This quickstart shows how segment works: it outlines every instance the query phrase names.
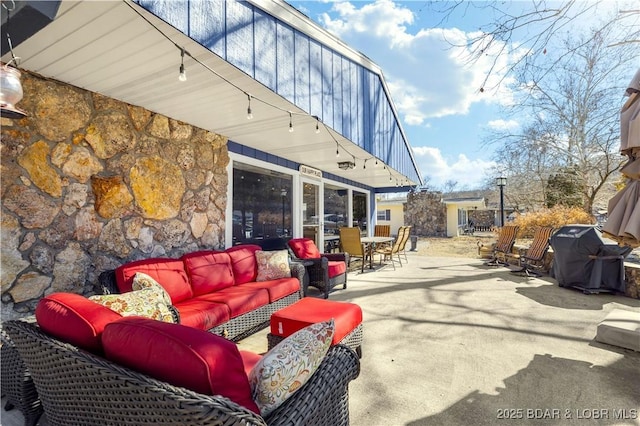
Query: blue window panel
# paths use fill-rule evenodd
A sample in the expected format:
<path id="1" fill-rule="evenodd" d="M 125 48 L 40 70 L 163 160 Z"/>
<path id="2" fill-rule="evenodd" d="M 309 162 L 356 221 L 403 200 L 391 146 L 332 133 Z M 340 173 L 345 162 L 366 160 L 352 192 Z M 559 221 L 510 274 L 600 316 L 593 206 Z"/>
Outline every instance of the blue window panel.
<path id="1" fill-rule="evenodd" d="M 375 109 L 374 110 L 374 137 L 371 145 L 365 147 L 372 150 L 374 146 L 384 146 L 383 140 L 384 130 L 384 103 L 382 95 L 382 87 L 378 83 L 378 78 L 376 75 L 372 75 L 373 92 Z"/>
<path id="2" fill-rule="evenodd" d="M 161 18 L 174 27 L 185 34 L 189 34 L 189 15 L 188 10 L 189 6 L 189 2 L 185 1 L 178 1 L 174 2 L 170 1 L 144 0 L 138 0 L 138 3 L 148 11 Z"/>
<path id="3" fill-rule="evenodd" d="M 202 0 L 190 2 L 189 9 L 189 24 L 190 28 L 189 33 L 190 37 L 196 40 L 201 44 L 223 58 L 226 57 L 225 16 L 225 2 L 221 2 Z"/>
<path id="4" fill-rule="evenodd" d="M 255 79 L 274 91 L 277 89 L 276 70 L 276 53 L 277 49 L 276 34 L 276 20 L 271 16 L 255 8 L 254 13 L 254 40 L 258 40 L 254 54 L 255 58 Z"/>
<path id="5" fill-rule="evenodd" d="M 342 82 L 342 57 L 339 55 L 334 53 L 333 57 L 332 76 L 333 98 L 333 128 L 344 135 L 342 125 L 343 112 L 342 97 L 343 93 Z"/>
<path id="6" fill-rule="evenodd" d="M 295 102 L 294 95 L 295 88 L 294 85 L 294 57 L 295 53 L 294 44 L 294 32 L 290 27 L 277 21 L 277 50 L 276 54 L 277 62 L 277 92 L 282 96 L 291 102 Z"/>
<path id="7" fill-rule="evenodd" d="M 380 136 L 380 97 L 381 89 L 377 82 L 377 76 L 372 73 L 369 73 L 370 96 L 369 103 L 371 107 L 370 114 L 370 122 L 369 127 L 371 131 L 370 137 L 366 139 L 363 148 L 369 149 L 377 143 Z"/>
<path id="8" fill-rule="evenodd" d="M 230 1 L 226 3 L 226 16 L 227 60 L 252 77 L 254 76 L 254 49 L 253 18 L 253 8 L 244 2 L 234 2 Z"/>
<path id="9" fill-rule="evenodd" d="M 297 31 L 294 38 L 295 42 L 295 104 L 308 113 L 310 112 L 310 83 L 309 78 L 310 74 L 309 51 L 309 38 L 305 35 Z"/>
<path id="10" fill-rule="evenodd" d="M 326 124 L 335 129 L 333 118 L 333 77 L 332 79 L 333 71 L 333 51 L 323 46 L 322 49 L 322 92 L 323 114 L 323 120 Z"/>
<path id="11" fill-rule="evenodd" d="M 350 68 L 351 62 L 344 57 L 342 60 L 342 68 L 341 72 L 342 80 L 342 127 L 343 131 L 342 133 L 347 139 L 351 139 L 352 135 L 351 120 L 352 113 L 351 108 L 351 75 Z"/>
<path id="12" fill-rule="evenodd" d="M 364 104 L 364 69 L 354 64 L 352 66 L 352 81 L 355 81 L 355 85 L 352 84 L 353 88 L 352 95 L 352 106 L 355 102 L 355 107 L 352 108 L 352 124 L 355 128 L 355 136 L 352 140 L 359 145 L 363 144 L 364 137 L 364 113 L 365 109 Z"/>
<path id="13" fill-rule="evenodd" d="M 322 48 L 320 44 L 313 40 L 311 40 L 309 45 L 310 79 L 310 113 L 321 118 L 324 122 L 323 113 L 323 91 L 322 68 Z"/>

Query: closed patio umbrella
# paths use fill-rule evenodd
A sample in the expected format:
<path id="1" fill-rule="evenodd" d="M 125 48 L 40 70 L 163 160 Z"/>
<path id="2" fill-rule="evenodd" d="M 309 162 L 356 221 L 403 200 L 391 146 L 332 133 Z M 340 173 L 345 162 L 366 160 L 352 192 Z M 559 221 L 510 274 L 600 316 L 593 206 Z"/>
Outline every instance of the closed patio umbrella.
<path id="1" fill-rule="evenodd" d="M 621 142 L 620 151 L 629 157 L 627 164 L 620 170 L 629 180 L 623 189 L 610 199 L 608 207 L 608 218 L 603 227 L 603 231 L 620 244 L 635 247 L 640 246 L 640 67 L 626 89 L 625 94 L 629 98 L 622 107 L 620 116 L 621 132 Z"/>
<path id="2" fill-rule="evenodd" d="M 628 184 L 609 201 L 609 214 L 607 222 L 603 225 L 603 232 L 620 242 L 626 242 L 628 239 L 631 244 L 635 241 L 635 245 L 640 244 L 640 180 L 631 180 Z"/>

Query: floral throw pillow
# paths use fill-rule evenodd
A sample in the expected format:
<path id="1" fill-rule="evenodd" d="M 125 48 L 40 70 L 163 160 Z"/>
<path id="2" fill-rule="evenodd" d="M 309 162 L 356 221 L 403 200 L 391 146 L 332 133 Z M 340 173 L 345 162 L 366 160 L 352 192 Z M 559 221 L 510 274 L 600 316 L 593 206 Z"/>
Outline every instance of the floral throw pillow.
<path id="1" fill-rule="evenodd" d="M 134 276 L 132 286 L 132 290 L 136 291 L 148 288 L 155 292 L 159 298 L 163 300 L 166 305 L 171 305 L 172 303 L 171 299 L 167 291 L 154 279 L 145 273 L 137 272 Z"/>
<path id="2" fill-rule="evenodd" d="M 333 319 L 328 321 L 310 325 L 298 331 L 285 339 L 265 354 L 249 373 L 249 380 L 253 398 L 260 410 L 263 417 L 268 415 L 276 409 L 308 381 L 318 368 L 330 347 L 335 329 Z"/>
<path id="3" fill-rule="evenodd" d="M 257 267 L 257 276 L 256 281 L 267 281 L 282 278 L 290 277 L 291 273 L 289 263 L 289 254 L 287 250 L 264 251 L 260 250 L 255 252 Z"/>
<path id="4" fill-rule="evenodd" d="M 128 292 L 121 294 L 97 295 L 88 298 L 124 316 L 140 316 L 160 321 L 174 323 L 174 318 L 169 308 L 161 296 L 151 288 Z"/>

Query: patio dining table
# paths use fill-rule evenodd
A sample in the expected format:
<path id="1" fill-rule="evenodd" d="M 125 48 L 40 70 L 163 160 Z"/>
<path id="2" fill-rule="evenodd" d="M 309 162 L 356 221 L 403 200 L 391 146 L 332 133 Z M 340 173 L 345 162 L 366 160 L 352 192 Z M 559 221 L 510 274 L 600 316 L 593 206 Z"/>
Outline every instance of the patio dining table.
<path id="1" fill-rule="evenodd" d="M 369 269 L 373 269 L 373 254 L 377 244 L 385 244 L 391 242 L 395 239 L 391 237 L 371 236 L 373 237 L 361 237 L 361 241 L 365 247 L 365 251 L 369 256 Z"/>

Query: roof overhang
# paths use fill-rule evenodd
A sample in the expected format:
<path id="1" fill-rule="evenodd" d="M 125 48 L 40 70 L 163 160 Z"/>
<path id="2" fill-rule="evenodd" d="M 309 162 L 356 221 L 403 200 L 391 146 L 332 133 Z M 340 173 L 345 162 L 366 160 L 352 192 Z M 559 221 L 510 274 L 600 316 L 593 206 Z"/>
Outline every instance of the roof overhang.
<path id="1" fill-rule="evenodd" d="M 238 143 L 375 188 L 390 187 L 397 181 L 406 183 L 405 176 L 381 163 L 376 168 L 373 161 L 357 161 L 354 169 L 340 170 L 337 163 L 346 157 L 336 158 L 336 138 L 358 159 L 371 158 L 369 153 L 328 127 L 322 126 L 320 133 L 316 133 L 317 121 L 309 115 L 292 116 L 294 132 L 289 132 L 290 115 L 282 111 L 304 112 L 245 73 L 138 5 L 128 1 L 62 1 L 53 21 L 14 47 L 15 54 L 20 57 L 19 68 L 137 106 L 225 136 Z M 183 47 L 205 67 L 185 56 L 188 81 L 179 81 L 180 52 L 175 45 Z M 278 108 L 255 101 L 251 104 L 254 119 L 247 120 L 248 99 L 244 91 Z M 6 62 L 11 55 L 4 51 L 2 60 Z M 161 32 L 169 36 L 169 41 Z"/>
<path id="2" fill-rule="evenodd" d="M 466 209 L 472 209 L 485 208 L 485 198 L 474 198 L 472 199 L 456 199 L 442 200 L 443 204 L 450 206 L 455 206 L 459 208 Z"/>

